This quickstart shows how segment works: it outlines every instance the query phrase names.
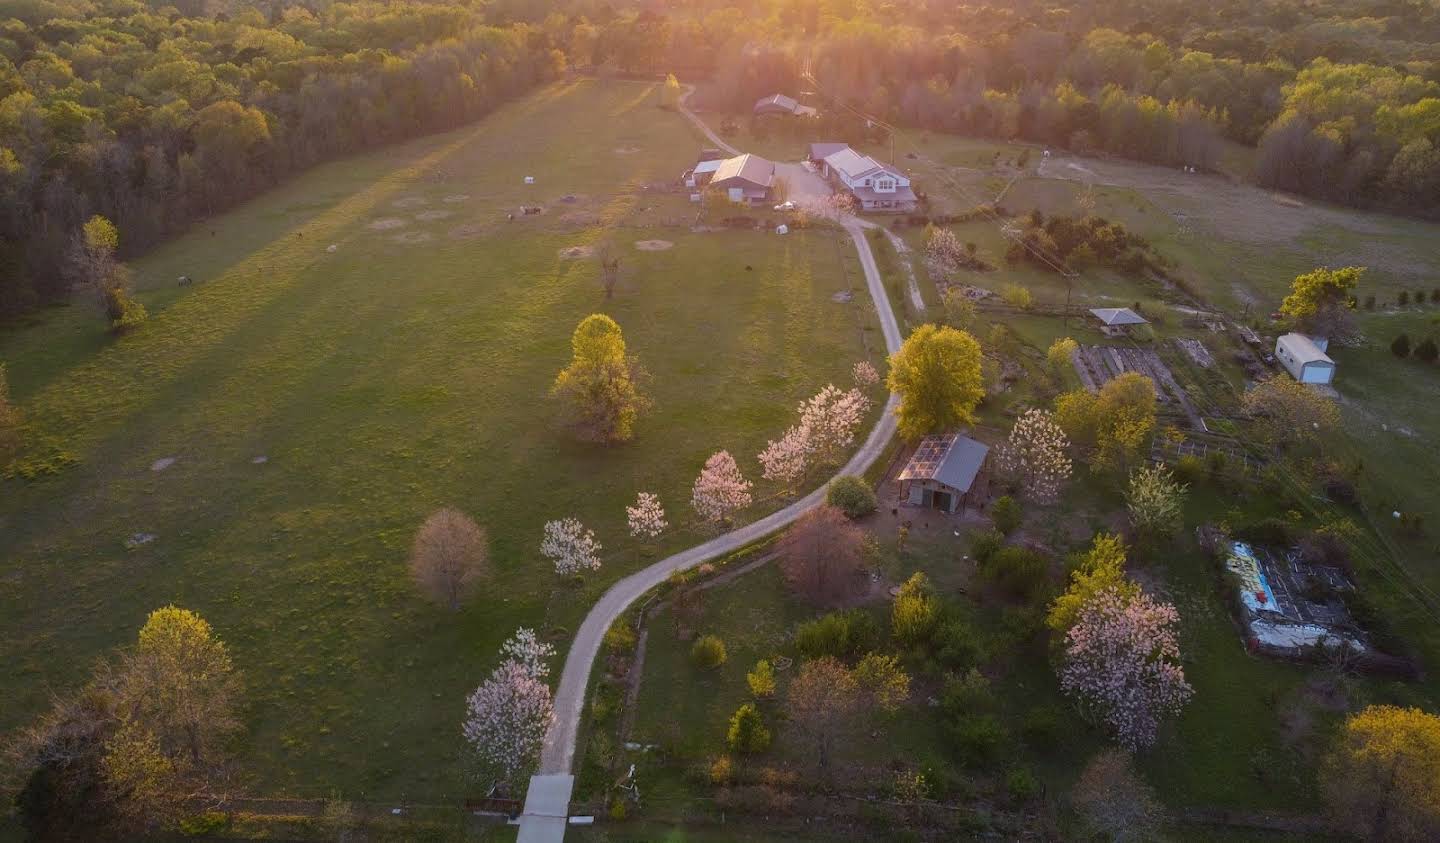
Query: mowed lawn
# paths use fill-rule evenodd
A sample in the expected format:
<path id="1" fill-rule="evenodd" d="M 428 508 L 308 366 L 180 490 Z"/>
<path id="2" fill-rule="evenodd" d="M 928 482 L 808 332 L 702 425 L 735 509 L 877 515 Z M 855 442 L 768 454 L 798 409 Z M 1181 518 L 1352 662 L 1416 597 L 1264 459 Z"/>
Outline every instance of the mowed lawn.
<path id="1" fill-rule="evenodd" d="M 256 793 L 431 801 L 465 794 L 459 725 L 466 695 L 494 665 L 497 646 L 519 625 L 538 626 L 561 646 L 604 584 L 698 538 L 688 508 L 690 482 L 708 454 L 727 447 L 758 481 L 754 455 L 789 423 L 794 404 L 828 381 L 846 385 L 855 360 L 878 360 L 881 343 L 851 250 L 832 231 L 691 233 L 696 210 L 683 198 L 644 187 L 675 178 L 699 146 L 683 118 L 658 108 L 655 85 L 584 81 L 553 85 L 466 129 L 321 167 L 154 252 L 133 266 L 152 319 L 135 335 L 110 341 L 83 307 L 62 309 L 0 339 L 35 454 L 75 460 L 62 473 L 31 482 L 0 480 L 0 732 L 22 724 L 44 707 L 49 694 L 81 683 L 93 661 L 132 638 L 149 610 L 172 602 L 201 612 L 229 645 L 246 679 L 246 729 L 236 750 Z M 610 448 L 580 446 L 555 429 L 545 396 L 578 321 L 594 310 L 612 314 L 650 374 L 653 403 L 631 444 Z M 405 557 L 416 528 L 429 511 L 457 505 L 489 530 L 494 577 L 470 605 L 454 615 L 422 601 L 406 576 Z M 559 581 L 537 550 L 545 520 L 579 516 L 605 544 L 605 568 L 580 586 Z M 639 548 L 626 534 L 624 508 L 640 489 L 658 492 L 679 528 L 659 547 Z M 562 259 L 561 249 L 613 241 L 625 272 L 614 300 L 603 299 L 594 261 Z M 640 251 L 639 240 L 668 240 L 666 251 Z M 124 542 L 142 532 L 155 539 L 131 551 Z M 853 303 L 831 300 L 842 289 L 857 290 Z M 522 217 L 521 204 L 544 207 L 539 216 Z"/>

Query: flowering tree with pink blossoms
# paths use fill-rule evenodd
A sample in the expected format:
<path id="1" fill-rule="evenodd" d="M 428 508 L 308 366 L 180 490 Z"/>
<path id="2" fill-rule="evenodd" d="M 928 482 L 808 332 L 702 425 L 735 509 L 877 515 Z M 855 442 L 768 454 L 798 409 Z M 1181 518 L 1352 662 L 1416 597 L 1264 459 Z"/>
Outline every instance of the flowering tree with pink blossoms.
<path id="1" fill-rule="evenodd" d="M 711 456 L 698 476 L 692 488 L 692 505 L 702 518 L 715 525 L 723 524 L 734 512 L 749 506 L 752 500 L 750 491 L 752 484 L 743 477 L 733 457 L 723 450 Z"/>
<path id="2" fill-rule="evenodd" d="M 602 546 L 596 539 L 593 531 L 586 529 L 575 517 L 547 522 L 545 526 L 540 552 L 554 562 L 556 573 L 563 576 L 586 570 L 597 570 L 601 564 L 598 554 Z"/>
<path id="3" fill-rule="evenodd" d="M 469 696 L 462 731 L 485 771 L 512 783 L 518 783 L 537 761 L 546 733 L 554 718 L 552 693 L 545 682 L 519 661 L 507 659 Z"/>
<path id="4" fill-rule="evenodd" d="M 1063 690 L 1076 699 L 1086 716 L 1103 724 L 1123 747 L 1134 752 L 1154 743 L 1162 717 L 1177 714 L 1193 695 L 1193 689 L 1184 679 L 1175 627 L 1180 617 L 1173 605 L 1156 602 L 1143 593 L 1126 596 L 1114 588 L 1100 591 L 1082 606 L 1076 621 L 1067 634 L 1059 681 Z"/>
<path id="5" fill-rule="evenodd" d="M 874 365 L 867 361 L 860 361 L 855 364 L 852 370 L 852 376 L 857 388 L 867 389 L 879 383 L 880 377 Z"/>
<path id="6" fill-rule="evenodd" d="M 1070 440 L 1056 422 L 1052 413 L 1042 409 L 1031 409 L 1024 413 L 1016 422 L 1007 441 L 999 448 L 998 459 L 1001 470 L 1020 481 L 1024 495 L 1037 503 L 1050 503 L 1056 500 L 1064 483 L 1071 476 L 1072 464 L 1068 455 Z"/>
<path id="7" fill-rule="evenodd" d="M 808 470 L 813 447 L 810 429 L 803 424 L 798 424 L 787 429 L 780 439 L 769 441 L 766 448 L 757 456 L 763 468 L 762 476 L 766 479 L 779 482 L 788 490 L 793 489 L 794 485 Z"/>
<path id="8" fill-rule="evenodd" d="M 843 391 L 828 383 L 817 395 L 799 405 L 800 426 L 808 430 L 812 449 L 817 461 L 822 463 L 831 461 L 854 441 L 855 433 L 869 408 L 869 400 L 857 389 Z"/>
<path id="9" fill-rule="evenodd" d="M 631 536 L 655 539 L 669 527 L 664 510 L 657 495 L 643 491 L 638 493 L 636 505 L 626 507 L 627 518 Z"/>

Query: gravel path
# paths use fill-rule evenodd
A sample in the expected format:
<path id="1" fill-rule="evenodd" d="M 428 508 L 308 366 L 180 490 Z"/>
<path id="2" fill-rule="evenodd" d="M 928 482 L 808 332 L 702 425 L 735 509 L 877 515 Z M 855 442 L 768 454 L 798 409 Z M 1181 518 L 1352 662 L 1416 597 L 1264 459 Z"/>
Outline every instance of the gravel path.
<path id="1" fill-rule="evenodd" d="M 550 843 L 564 839 L 564 818 L 573 781 L 572 766 L 577 735 L 591 670 L 606 631 L 634 601 L 665 581 L 674 572 L 688 569 L 729 553 L 790 524 L 824 501 L 825 489 L 823 485 L 801 499 L 768 516 L 666 558 L 613 584 L 602 596 L 583 621 L 568 652 L 554 699 L 555 721 L 547 734 L 537 775 L 532 780 L 520 822 L 519 843 Z M 900 331 L 869 244 L 863 232 L 867 225 L 853 218 L 843 224 L 855 245 L 871 297 L 878 313 L 887 351 L 894 354 L 901 345 Z M 880 457 L 895 432 L 894 410 L 899 398 L 891 394 L 880 419 L 860 448 L 836 476 L 862 474 Z M 722 140 L 685 105 L 694 87 L 688 88 L 678 109 L 714 143 L 734 155 L 740 152 Z"/>

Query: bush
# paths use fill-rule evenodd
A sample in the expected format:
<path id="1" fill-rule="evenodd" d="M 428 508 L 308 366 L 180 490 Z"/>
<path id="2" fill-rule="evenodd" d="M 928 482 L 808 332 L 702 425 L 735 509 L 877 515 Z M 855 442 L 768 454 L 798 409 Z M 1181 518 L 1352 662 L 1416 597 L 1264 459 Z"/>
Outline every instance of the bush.
<path id="1" fill-rule="evenodd" d="M 971 545 L 971 552 L 978 565 L 985 565 L 1000 548 L 1004 546 L 1004 538 L 998 531 L 991 531 L 976 534 Z"/>
<path id="2" fill-rule="evenodd" d="M 1001 755 L 1007 736 L 1003 727 L 995 716 L 988 714 L 948 721 L 945 730 L 952 744 L 966 763 L 975 766 L 987 766 L 994 763 Z"/>
<path id="3" fill-rule="evenodd" d="M 608 651 L 618 654 L 631 652 L 635 648 L 637 637 L 628 617 L 622 617 L 614 623 L 606 633 L 604 639 L 604 644 Z"/>
<path id="4" fill-rule="evenodd" d="M 183 835 L 197 837 L 210 835 L 222 829 L 229 824 L 229 816 L 223 812 L 215 811 L 207 811 L 182 819 L 179 824 L 179 830 Z"/>
<path id="5" fill-rule="evenodd" d="M 691 648 L 691 659 L 696 666 L 706 669 L 714 669 L 725 663 L 727 656 L 725 645 L 722 639 L 714 635 L 705 635 L 698 639 Z"/>
<path id="6" fill-rule="evenodd" d="M 1294 543 L 1296 537 L 1292 525 L 1283 519 L 1270 517 L 1242 525 L 1234 531 L 1237 539 L 1253 544 L 1277 547 L 1287 547 Z"/>
<path id="7" fill-rule="evenodd" d="M 997 499 L 992 505 L 991 516 L 995 529 L 1003 535 L 1007 536 L 1020 526 L 1022 515 L 1020 507 L 1016 500 L 1008 494 Z"/>
<path id="8" fill-rule="evenodd" d="M 1038 794 L 1040 789 L 1040 783 L 1029 767 L 1013 767 L 1006 775 L 1006 789 L 1012 799 L 1018 802 L 1028 802 Z"/>
<path id="9" fill-rule="evenodd" d="M 853 660 L 874 649 L 880 641 L 880 629 L 875 620 L 867 613 L 858 609 L 831 613 L 800 625 L 796 633 L 795 644 L 802 656 L 808 659 L 815 659 L 828 656 L 843 660 Z"/>
<path id="10" fill-rule="evenodd" d="M 928 641 L 938 621 L 939 607 L 927 577 L 922 573 L 916 573 L 903 585 L 892 606 L 891 629 L 893 637 L 902 644 L 912 646 Z"/>
<path id="11" fill-rule="evenodd" d="M 1416 347 L 1414 353 L 1416 358 L 1428 364 L 1434 363 L 1440 356 L 1440 348 L 1433 339 L 1428 337 Z"/>
<path id="12" fill-rule="evenodd" d="M 1046 585 L 1049 565 L 1046 559 L 1030 549 L 1019 546 L 1006 546 L 991 556 L 990 560 L 981 567 L 981 574 L 988 580 L 994 583 L 1012 598 L 1029 599 L 1038 595 Z"/>
<path id="13" fill-rule="evenodd" d="M 757 662 L 753 670 L 747 673 L 747 684 L 752 695 L 758 698 L 767 698 L 774 695 L 776 688 L 774 673 L 771 663 L 767 660 L 762 659 Z"/>
<path id="14" fill-rule="evenodd" d="M 837 478 L 828 485 L 826 501 L 829 505 L 837 508 L 844 512 L 846 516 L 852 519 L 858 518 L 873 511 L 877 504 L 876 496 L 872 488 L 859 477 L 851 476 L 843 476 Z"/>
<path id="15" fill-rule="evenodd" d="M 1053 704 L 1030 708 L 1026 713 L 1021 726 L 1021 733 L 1024 740 L 1033 750 L 1047 752 L 1057 747 L 1064 737 L 1065 724 L 1063 712 Z"/>
<path id="16" fill-rule="evenodd" d="M 733 779 L 733 763 L 728 755 L 719 755 L 710 765 L 708 772 L 711 783 L 717 785 L 726 785 Z"/>
<path id="17" fill-rule="evenodd" d="M 975 627 L 961 618 L 953 617 L 945 620 L 936 630 L 932 640 L 936 660 L 946 669 L 956 671 L 968 670 L 976 667 L 984 661 L 986 657 L 984 642 Z"/>
<path id="18" fill-rule="evenodd" d="M 748 753 L 758 753 L 768 748 L 771 742 L 771 733 L 765 726 L 758 710 L 753 704 L 745 703 L 738 708 L 730 720 L 727 736 L 727 744 L 732 750 Z"/>
<path id="19" fill-rule="evenodd" d="M 1206 465 L 1199 457 L 1192 455 L 1187 455 L 1178 459 L 1172 469 L 1173 476 L 1182 483 L 1193 486 L 1206 475 Z"/>
<path id="20" fill-rule="evenodd" d="M 1407 334 L 1402 333 L 1393 340 L 1390 346 L 1391 352 L 1397 357 L 1402 359 L 1409 356 L 1411 349 L 1410 339 Z"/>

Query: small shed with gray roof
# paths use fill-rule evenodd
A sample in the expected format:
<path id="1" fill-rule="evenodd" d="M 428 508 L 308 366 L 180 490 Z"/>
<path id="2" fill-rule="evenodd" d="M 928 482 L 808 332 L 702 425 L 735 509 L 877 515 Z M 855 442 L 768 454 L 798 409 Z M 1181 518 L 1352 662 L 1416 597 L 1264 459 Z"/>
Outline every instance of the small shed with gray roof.
<path id="1" fill-rule="evenodd" d="M 902 496 L 907 504 L 954 513 L 967 503 L 983 471 L 989 448 L 982 443 L 957 433 L 930 435 L 923 439 L 898 477 L 902 485 Z"/>
<path id="2" fill-rule="evenodd" d="M 1330 384 L 1335 376 L 1336 364 L 1310 337 L 1297 333 L 1289 333 L 1278 337 L 1275 352 L 1275 356 L 1292 376 L 1301 383 L 1320 384 Z"/>

